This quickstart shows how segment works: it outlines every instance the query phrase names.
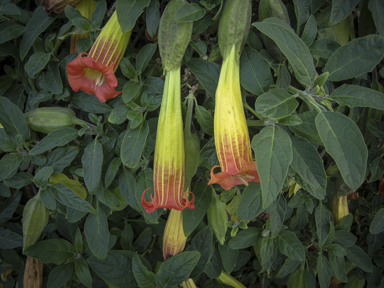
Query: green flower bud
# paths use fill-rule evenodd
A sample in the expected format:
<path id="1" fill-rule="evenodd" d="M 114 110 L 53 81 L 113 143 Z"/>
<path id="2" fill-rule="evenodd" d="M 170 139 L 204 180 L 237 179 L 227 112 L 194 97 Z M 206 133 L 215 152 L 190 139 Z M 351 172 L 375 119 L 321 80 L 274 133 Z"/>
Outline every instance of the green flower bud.
<path id="1" fill-rule="evenodd" d="M 226 211 L 226 204 L 220 201 L 219 197 L 218 196 L 214 190 L 212 188 L 212 193 L 211 204 L 207 212 L 209 226 L 211 227 L 219 243 L 223 245 L 225 241 L 225 237 L 228 226 L 227 227 L 228 217 Z"/>

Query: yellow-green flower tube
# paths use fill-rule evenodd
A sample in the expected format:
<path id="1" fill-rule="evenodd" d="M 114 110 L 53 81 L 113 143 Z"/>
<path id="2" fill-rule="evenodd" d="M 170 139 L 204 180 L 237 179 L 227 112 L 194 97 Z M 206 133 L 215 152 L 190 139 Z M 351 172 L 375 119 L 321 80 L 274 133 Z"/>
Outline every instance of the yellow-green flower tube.
<path id="1" fill-rule="evenodd" d="M 183 220 L 182 211 L 178 211 L 173 209 L 171 209 L 165 228 L 163 236 L 163 256 L 165 260 L 172 256 L 176 255 L 180 253 L 184 250 L 187 238 L 184 233 L 183 226 Z"/>

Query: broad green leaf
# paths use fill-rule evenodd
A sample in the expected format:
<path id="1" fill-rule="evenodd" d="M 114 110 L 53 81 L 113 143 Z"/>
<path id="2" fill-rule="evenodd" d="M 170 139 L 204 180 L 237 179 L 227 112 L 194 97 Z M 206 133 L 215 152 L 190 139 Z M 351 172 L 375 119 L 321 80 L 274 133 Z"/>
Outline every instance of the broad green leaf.
<path id="1" fill-rule="evenodd" d="M 138 211 L 140 211 L 140 206 L 136 199 L 135 184 L 135 179 L 132 173 L 124 167 L 123 168 L 119 177 L 119 187 L 122 194 L 126 202 L 134 209 Z"/>
<path id="2" fill-rule="evenodd" d="M 269 237 L 264 237 L 259 240 L 260 242 L 260 252 L 261 264 L 263 267 L 263 269 L 269 269 L 273 262 L 276 256 L 276 253 L 277 249 L 273 240 Z"/>
<path id="3" fill-rule="evenodd" d="M 329 260 L 334 274 L 337 279 L 342 279 L 345 275 L 345 263 L 344 256 L 338 256 L 330 253 L 328 256 L 329 256 Z"/>
<path id="4" fill-rule="evenodd" d="M 0 123 L 3 126 L 6 133 L 11 136 L 21 135 L 24 140 L 28 139 L 29 135 L 29 130 L 24 116 L 20 109 L 8 99 L 4 97 L 0 97 Z"/>
<path id="5" fill-rule="evenodd" d="M 373 266 L 371 260 L 364 250 L 358 246 L 354 245 L 346 248 L 347 252 L 347 258 L 357 266 L 363 270 L 364 271 L 369 273 L 372 272 Z"/>
<path id="6" fill-rule="evenodd" d="M 105 13 L 106 13 L 107 9 L 107 5 L 106 1 L 99 1 L 98 3 L 97 1 L 96 7 L 92 13 L 92 18 L 91 20 L 96 22 L 98 24 L 98 28 L 100 27 L 103 21 Z"/>
<path id="7" fill-rule="evenodd" d="M 92 277 L 87 263 L 84 258 L 80 258 L 75 260 L 75 272 L 78 278 L 82 284 L 88 288 L 92 288 Z"/>
<path id="8" fill-rule="evenodd" d="M 84 174 L 84 178 L 85 184 L 90 194 L 94 194 L 100 185 L 102 168 L 103 160 L 103 149 L 101 144 L 96 140 L 92 141 L 94 142 L 89 143 L 85 149 L 84 148 L 84 153 L 81 160 L 83 166 Z"/>
<path id="9" fill-rule="evenodd" d="M 316 208 L 315 212 L 315 216 L 316 224 L 318 239 L 320 247 L 322 247 L 325 242 L 326 241 L 329 234 L 330 228 L 330 222 L 333 222 L 333 218 L 331 212 L 322 204 L 321 204 Z"/>
<path id="10" fill-rule="evenodd" d="M 117 0 L 116 5 L 116 10 L 118 19 L 122 32 L 124 33 L 129 31 L 132 30 L 138 18 L 142 13 L 143 9 L 147 7 L 150 1 L 151 0 Z"/>
<path id="11" fill-rule="evenodd" d="M 305 271 L 303 266 L 301 266 L 301 267 L 293 272 L 290 277 L 288 281 L 287 287 L 304 288 L 308 287 L 306 285 L 305 279 L 306 271 Z"/>
<path id="12" fill-rule="evenodd" d="M 295 98 L 295 95 L 289 94 L 286 90 L 279 88 L 274 88 L 256 98 L 257 99 L 255 105 L 256 112 L 260 113 L 263 116 L 268 118 L 277 119 L 283 118 L 291 115 L 295 111 L 299 104 Z"/>
<path id="13" fill-rule="evenodd" d="M 201 7 L 197 4 L 193 3 L 187 3 L 178 8 L 174 16 L 174 20 L 177 22 L 185 22 L 196 21 L 200 19 L 205 15 L 206 11 L 206 10 Z"/>
<path id="14" fill-rule="evenodd" d="M 348 117 L 342 114 L 334 112 L 322 112 L 315 118 L 316 127 L 327 151 L 335 161 L 345 182 L 352 190 L 356 190 L 361 184 L 364 181 L 368 154 L 366 145 L 365 145 L 363 137 L 357 125 Z"/>
<path id="15" fill-rule="evenodd" d="M 191 251 L 189 252 L 183 252 L 170 258 L 166 261 L 162 263 L 159 270 L 156 275 L 156 283 L 159 288 L 177 287 L 176 286 L 189 278 L 190 274 L 197 263 L 200 257 L 200 253 L 196 251 Z"/>
<path id="16" fill-rule="evenodd" d="M 273 125 L 261 129 L 263 130 L 252 139 L 251 146 L 255 153 L 256 162 L 261 184 L 263 208 L 267 208 L 276 198 L 280 192 L 287 174 L 290 163 L 291 164 L 293 157 L 291 140 L 287 133 L 278 127 Z"/>
<path id="17" fill-rule="evenodd" d="M 108 113 L 112 111 L 112 109 L 109 105 L 105 103 L 101 103 L 94 95 L 90 95 L 82 91 L 81 91 L 74 93 L 72 97 L 71 98 L 70 103 L 77 108 L 80 109 L 85 112 L 94 113 Z"/>
<path id="18" fill-rule="evenodd" d="M 134 129 L 128 129 L 123 139 L 120 151 L 121 158 L 122 162 L 126 167 L 130 168 L 134 168 L 139 164 L 149 131 L 148 125 L 146 121 L 143 121 L 141 125 Z"/>
<path id="19" fill-rule="evenodd" d="M 108 224 L 107 217 L 104 211 L 96 204 L 96 213 L 92 214 L 89 214 L 85 222 L 84 227 L 84 233 L 87 240 L 88 246 L 92 252 L 93 255 L 100 259 L 104 259 L 107 257 L 108 245 L 110 234 L 108 228 Z"/>
<path id="20" fill-rule="evenodd" d="M 322 58 L 329 59 L 337 49 L 339 49 L 341 46 L 338 42 L 329 38 L 323 38 L 318 40 L 311 44 L 310 48 L 309 46 L 310 51 L 313 56 L 317 56 Z"/>
<path id="21" fill-rule="evenodd" d="M 291 164 L 291 168 L 310 186 L 314 188 L 307 191 L 315 197 L 320 200 L 324 199 L 325 195 L 325 191 L 327 183 L 327 179 L 322 160 L 316 149 L 310 142 L 305 139 L 300 137 L 295 136 L 291 138 L 292 142 L 293 160 Z"/>
<path id="22" fill-rule="evenodd" d="M 137 238 L 133 244 L 132 249 L 132 250 L 137 252 L 139 254 L 143 254 L 148 247 L 152 240 L 152 237 L 153 233 L 151 227 L 147 227 L 147 228 L 142 231 L 142 232 Z"/>
<path id="23" fill-rule="evenodd" d="M 59 62 L 49 62 L 47 66 L 47 70 L 45 74 L 43 75 L 41 80 L 39 84 L 44 91 L 48 91 L 58 95 L 63 93 L 63 84 L 60 73 L 59 68 Z M 92 96 L 93 97 L 96 99 L 96 97 Z"/>
<path id="24" fill-rule="evenodd" d="M 24 33 L 25 27 L 14 22 L 10 21 L 7 21 L 0 24 L 0 44 L 6 43 L 7 42 L 20 36 Z"/>
<path id="25" fill-rule="evenodd" d="M 263 212 L 262 200 L 262 196 L 260 183 L 250 182 L 249 181 L 249 185 L 245 187 L 240 200 L 237 211 L 237 215 L 240 219 L 245 220 L 250 220 L 254 218 Z"/>
<path id="26" fill-rule="evenodd" d="M 0 228 L 0 245 L 2 248 L 3 249 L 12 249 L 16 248 L 24 246 L 23 245 L 23 237 L 20 235 L 8 229 Z"/>
<path id="27" fill-rule="evenodd" d="M 384 93 L 368 88 L 355 85 L 344 84 L 339 87 L 329 96 L 339 104 L 345 106 L 352 107 L 350 108 L 357 107 L 369 107 L 377 109 L 384 110 Z"/>
<path id="28" fill-rule="evenodd" d="M 331 265 L 326 257 L 322 254 L 320 254 L 317 260 L 317 268 L 319 281 L 320 285 L 320 288 L 328 288 L 329 286 L 332 274 L 332 269 Z"/>
<path id="29" fill-rule="evenodd" d="M 49 166 L 47 166 L 38 170 L 34 177 L 33 181 L 36 185 L 37 186 L 45 190 L 50 176 L 52 175 L 54 171 L 53 167 Z"/>
<path id="30" fill-rule="evenodd" d="M 203 129 L 207 134 L 212 135 L 214 134 L 213 123 L 213 118 L 212 116 L 205 107 L 197 105 L 196 105 L 195 109 L 195 113 L 197 120 Z"/>
<path id="31" fill-rule="evenodd" d="M 235 249 L 232 249 L 225 245 L 219 245 L 218 248 L 222 260 L 223 266 L 226 272 L 229 274 L 232 272 L 236 264 L 239 253 L 239 250 Z"/>
<path id="32" fill-rule="evenodd" d="M 289 25 L 282 20 L 275 18 L 266 18 L 263 22 L 253 23 L 252 25 L 273 40 L 287 58 L 293 70 L 297 80 L 306 87 L 310 87 L 315 77 L 315 69 L 312 56 L 307 46 L 295 33 Z"/>
<path id="33" fill-rule="evenodd" d="M 303 261 L 305 258 L 305 251 L 303 246 L 301 242 L 293 232 L 286 230 L 281 230 L 279 234 L 276 238 L 277 249 L 278 248 L 280 252 L 288 257 L 298 261 Z"/>
<path id="34" fill-rule="evenodd" d="M 290 274 L 300 265 L 301 261 L 297 261 L 291 258 L 287 258 L 283 265 L 278 272 L 276 276 L 278 278 L 282 278 Z"/>
<path id="35" fill-rule="evenodd" d="M 280 196 L 268 207 L 267 211 L 269 211 L 269 226 L 271 233 L 271 238 L 275 238 L 279 233 L 283 226 L 283 224 L 287 210 L 287 204 L 285 198 Z"/>
<path id="36" fill-rule="evenodd" d="M 44 263 L 51 263 L 59 265 L 63 263 L 75 255 L 74 249 L 72 244 L 66 240 L 62 239 L 49 239 L 47 240 L 40 241 L 28 248 L 23 252 L 26 255 L 37 259 Z"/>
<path id="37" fill-rule="evenodd" d="M 222 262 L 219 251 L 216 248 L 210 260 L 207 264 L 205 268 L 204 273 L 208 275 L 211 278 L 218 278 L 220 275 L 222 271 Z"/>
<path id="38" fill-rule="evenodd" d="M 302 34 L 301 38 L 304 42 L 304 43 L 308 45 L 308 46 L 312 44 L 312 43 L 315 39 L 317 35 L 317 25 L 315 17 L 312 15 L 311 15 L 308 20 L 304 28 L 303 34 Z"/>
<path id="39" fill-rule="evenodd" d="M 89 31 L 93 29 L 92 28 L 89 20 L 84 18 L 73 18 L 72 21 L 73 25 L 80 29 L 85 31 Z"/>
<path id="40" fill-rule="evenodd" d="M 58 174 L 62 172 L 64 168 L 68 167 L 74 159 L 75 159 L 79 152 L 79 147 L 73 146 L 69 146 L 71 147 L 64 148 L 60 148 L 56 149 L 49 154 L 47 158 L 47 161 L 44 166 L 49 166 L 53 167 L 54 171 L 53 174 Z"/>
<path id="41" fill-rule="evenodd" d="M 205 14 L 202 18 L 196 21 L 194 21 L 192 35 L 197 35 L 201 34 L 205 31 L 206 31 L 212 22 L 212 16 L 209 14 Z"/>
<path id="42" fill-rule="evenodd" d="M 310 11 L 311 2 L 313 2 L 310 0 L 294 0 L 294 8 L 297 21 L 297 28 L 296 30 L 297 34 L 300 34 L 301 28 L 302 25 L 307 22 L 308 19 L 310 15 L 309 11 Z"/>
<path id="43" fill-rule="evenodd" d="M 372 221 L 370 225 L 369 231 L 373 234 L 377 234 L 380 233 L 384 231 L 384 208 L 381 208 L 376 214 Z"/>
<path id="44" fill-rule="evenodd" d="M 343 230 L 337 230 L 339 231 L 335 231 L 335 236 L 333 240 L 333 243 L 339 244 L 344 247 L 350 247 L 354 245 L 356 243 L 357 239 L 353 234 L 347 231 Z"/>
<path id="45" fill-rule="evenodd" d="M 157 45 L 155 44 L 148 44 L 142 48 L 141 49 L 137 55 L 136 60 L 136 69 L 138 72 L 139 73 L 143 72 L 148 65 L 149 62 L 153 56 L 157 49 Z"/>
<path id="46" fill-rule="evenodd" d="M 65 264 L 62 264 L 53 268 L 48 277 L 47 288 L 58 288 L 62 287 L 69 281 L 72 276 L 74 268 L 74 267 L 73 263 L 69 263 Z"/>
<path id="47" fill-rule="evenodd" d="M 364 73 L 371 72 L 376 65 L 380 62 L 384 55 L 384 38 L 378 35 L 369 35 L 365 37 L 358 38 L 341 47 L 334 53 L 332 55 L 325 66 L 322 72 L 329 72 L 328 81 L 340 81 L 353 78 Z"/>
<path id="48" fill-rule="evenodd" d="M 121 160 L 119 157 L 115 157 L 110 163 L 108 167 L 107 171 L 105 175 L 105 179 L 104 184 L 105 182 L 105 188 L 109 188 L 108 187 L 112 182 L 117 174 L 121 165 Z"/>
<path id="49" fill-rule="evenodd" d="M 248 91 L 258 96 L 266 92 L 273 83 L 273 80 L 268 63 L 263 59 L 259 52 L 252 48 L 246 47 L 243 51 L 240 58 L 240 81 L 241 85 Z"/>
<path id="50" fill-rule="evenodd" d="M 382 1 L 378 0 L 370 0 L 368 3 L 368 9 L 371 11 L 374 22 L 377 29 L 379 33 L 383 38 L 384 36 L 384 4 Z"/>
<path id="51" fill-rule="evenodd" d="M 300 118 L 302 122 L 302 124 L 296 126 L 290 127 L 290 131 L 291 130 L 296 134 L 312 142 L 320 145 L 324 145 L 323 144 L 322 140 L 321 140 L 316 128 L 315 119 L 318 113 L 314 111 L 307 111 L 305 112 L 300 114 Z"/>
<path id="52" fill-rule="evenodd" d="M 151 38 L 156 38 L 156 34 L 159 26 L 160 18 L 160 1 L 158 0 L 154 0 L 149 3 L 146 13 L 146 24 L 148 33 Z"/>
<path id="53" fill-rule="evenodd" d="M 124 85 L 122 94 L 124 103 L 128 104 L 130 102 L 138 96 L 140 96 L 142 91 L 142 88 L 143 86 L 141 82 L 131 81 L 133 80 L 129 81 Z"/>
<path id="54" fill-rule="evenodd" d="M 56 18 L 58 16 L 48 16 L 46 12 L 41 5 L 34 10 L 33 14 L 26 27 L 20 45 L 20 56 L 21 60 L 23 60 L 32 46 L 35 40 L 40 34 L 46 30 Z"/>
<path id="55" fill-rule="evenodd" d="M 369 233 L 367 237 L 368 251 L 368 256 L 371 257 L 384 246 L 384 233 L 373 234 Z"/>
<path id="56" fill-rule="evenodd" d="M 193 190 L 195 196 L 195 200 L 194 202 L 195 206 L 195 210 L 189 209 L 185 209 L 182 211 L 183 217 L 183 223 L 184 235 L 189 236 L 199 224 L 203 219 L 206 214 L 211 203 L 212 191 L 212 187 L 207 185 L 207 183 L 199 183 Z"/>
<path id="57" fill-rule="evenodd" d="M 203 273 L 205 268 L 207 264 L 210 260 L 214 251 L 213 238 L 213 234 L 211 229 L 207 226 L 193 237 L 189 251 L 196 251 L 200 252 L 201 256 L 199 260 L 191 273 L 190 278 L 197 278 Z"/>
<path id="58" fill-rule="evenodd" d="M 134 254 L 132 260 L 132 270 L 135 278 L 140 288 L 156 288 L 156 284 L 155 275 L 152 271 L 148 271 L 147 267 L 142 263 L 138 254 Z"/>
<path id="59" fill-rule="evenodd" d="M 207 48 L 206 44 L 202 41 L 198 39 L 192 39 L 190 43 L 194 50 L 199 53 L 199 55 L 203 56 L 204 55 L 207 53 Z"/>
<path id="60" fill-rule="evenodd" d="M 75 129 L 70 127 L 65 127 L 56 130 L 50 133 L 45 137 L 33 148 L 31 150 L 29 153 L 31 155 L 35 155 L 40 154 L 53 148 L 59 146 L 63 146 L 67 144 L 78 137 L 78 130 Z"/>
<path id="61" fill-rule="evenodd" d="M 86 212 L 95 213 L 95 209 L 86 201 L 76 194 L 72 189 L 61 183 L 57 183 L 53 185 L 48 186 L 50 187 L 49 188 L 56 200 L 64 205 L 80 211 Z"/>
<path id="62" fill-rule="evenodd" d="M 108 121 L 113 124 L 121 124 L 127 120 L 127 114 L 131 109 L 129 106 L 125 105 L 122 105 L 115 107 L 111 112 L 108 117 Z"/>
<path id="63" fill-rule="evenodd" d="M 20 201 L 22 195 L 21 191 L 14 193 L 2 203 L 0 205 L 0 224 L 2 224 L 13 217 L 13 215 Z"/>
<path id="64" fill-rule="evenodd" d="M 18 150 L 17 149 L 16 144 L 12 139 L 12 138 L 8 136 L 8 134 L 4 131 L 5 130 L 0 128 L 0 149 L 6 152 L 10 152 Z"/>
<path id="65" fill-rule="evenodd" d="M 213 62 L 199 58 L 193 58 L 186 63 L 187 66 L 196 77 L 200 83 L 210 96 L 214 97 L 218 83 L 220 72 L 221 66 Z"/>
<path id="66" fill-rule="evenodd" d="M 359 0 L 332 0 L 332 6 L 331 15 L 329 21 L 329 25 L 333 26 L 339 23 L 347 17 L 356 7 L 356 5 L 361 1 Z"/>
<path id="67" fill-rule="evenodd" d="M 13 154 L 7 154 L 2 157 L 0 161 L 0 181 L 1 181 L 7 178 L 19 167 L 22 162 L 24 158 L 21 154 L 15 153 L 11 153 Z"/>
<path id="68" fill-rule="evenodd" d="M 261 237 L 262 228 L 249 227 L 248 229 L 240 231 L 239 233 L 228 242 L 228 247 L 232 248 L 233 249 L 244 249 L 252 246 L 256 244 Z"/>

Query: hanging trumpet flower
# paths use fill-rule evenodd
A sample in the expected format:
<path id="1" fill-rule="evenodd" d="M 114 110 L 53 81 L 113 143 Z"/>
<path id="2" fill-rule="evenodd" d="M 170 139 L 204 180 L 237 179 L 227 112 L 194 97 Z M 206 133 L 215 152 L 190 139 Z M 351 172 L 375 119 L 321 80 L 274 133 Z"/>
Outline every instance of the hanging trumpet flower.
<path id="1" fill-rule="evenodd" d="M 243 184 L 248 185 L 248 182 L 260 182 L 255 162 L 252 158 L 248 129 L 244 112 L 240 88 L 239 71 L 239 61 L 240 55 L 246 41 L 249 30 L 251 15 L 251 0 L 229 0 L 221 18 L 219 26 L 219 47 L 224 60 L 221 69 L 216 95 L 214 122 L 214 133 L 216 149 L 220 165 L 212 168 L 209 184 L 220 184 L 226 191 L 236 185 Z M 213 170 L 217 167 L 221 167 L 221 172 L 215 174 Z"/>
<path id="2" fill-rule="evenodd" d="M 122 32 L 118 21 L 116 12 L 115 12 L 102 30 L 96 41 L 91 48 L 89 54 L 85 53 L 80 53 L 78 57 L 67 65 L 68 81 L 72 88 L 76 92 L 81 90 L 89 94 L 96 95 L 100 102 L 104 102 L 122 93 L 114 90 L 118 83 L 114 72 L 118 67 L 119 62 L 125 51 L 129 41 L 132 31 Z"/>

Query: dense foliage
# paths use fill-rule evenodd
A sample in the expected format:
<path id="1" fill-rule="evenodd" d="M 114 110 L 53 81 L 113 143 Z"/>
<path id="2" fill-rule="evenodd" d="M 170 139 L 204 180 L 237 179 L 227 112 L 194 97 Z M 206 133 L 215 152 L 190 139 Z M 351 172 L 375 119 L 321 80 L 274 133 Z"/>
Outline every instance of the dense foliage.
<path id="1" fill-rule="evenodd" d="M 192 27 L 191 39 L 187 38 L 188 33 L 179 33 L 179 42 L 160 43 L 158 37 L 160 20 L 170 0 L 138 0 L 96 1 L 88 17 L 72 7 L 81 1 L 43 1 L 64 4 L 45 10 L 39 1 L 0 0 L 0 283 L 0 287 L 112 287 L 254 287 L 366 287 L 371 288 L 384 287 L 384 168 L 384 125 L 382 120 L 384 107 L 384 6 L 382 0 L 252 0 L 250 25 L 240 13 L 232 19 L 244 19 L 243 35 L 229 24 L 229 32 L 218 35 L 219 24 L 223 17 L 224 6 L 233 0 L 189 0 L 176 9 L 171 22 Z M 219 137 L 218 123 L 224 128 L 236 124 L 220 113 L 233 107 L 229 104 L 217 103 L 216 91 L 224 94 L 237 64 L 223 64 L 223 59 L 230 58 L 231 36 L 247 35 L 236 51 L 243 51 L 239 57 L 241 94 L 252 152 L 258 173 L 235 175 L 231 188 L 212 180 L 224 167 L 211 169 L 219 163 L 215 142 Z M 184 131 L 184 136 L 185 164 L 185 192 L 192 192 L 179 201 L 183 212 L 161 208 L 148 213 L 155 206 L 150 197 L 161 181 L 154 177 L 156 135 L 171 144 L 167 154 L 172 155 L 175 141 L 160 124 L 163 90 L 177 87 L 174 80 L 165 81 L 169 71 L 176 81 L 181 74 L 180 92 L 168 92 L 180 100 Z M 97 54 L 96 44 L 99 34 L 116 10 L 121 43 L 130 40 L 118 67 L 113 66 L 118 83 L 115 87 L 101 77 L 98 83 L 110 91 L 108 95 L 85 82 L 76 82 L 77 87 L 87 86 L 74 93 L 74 80 L 83 70 L 69 79 L 67 65 L 73 61 L 89 61 L 78 53 Z M 163 49 L 184 44 L 187 50 L 180 52 L 180 62 L 164 57 Z M 218 87 L 220 74 L 232 75 Z M 66 8 L 62 12 L 54 10 L 61 5 Z M 70 44 L 77 38 L 76 47 Z"/>

